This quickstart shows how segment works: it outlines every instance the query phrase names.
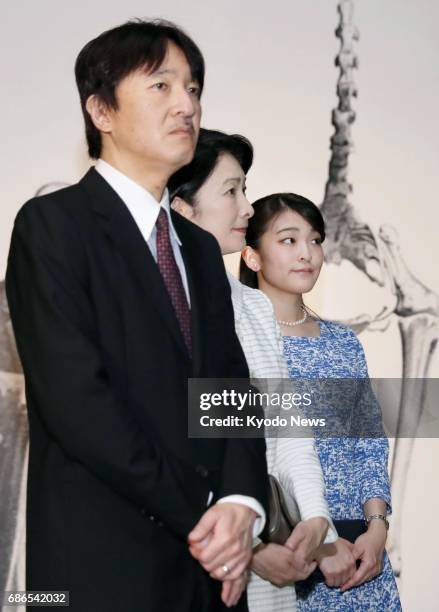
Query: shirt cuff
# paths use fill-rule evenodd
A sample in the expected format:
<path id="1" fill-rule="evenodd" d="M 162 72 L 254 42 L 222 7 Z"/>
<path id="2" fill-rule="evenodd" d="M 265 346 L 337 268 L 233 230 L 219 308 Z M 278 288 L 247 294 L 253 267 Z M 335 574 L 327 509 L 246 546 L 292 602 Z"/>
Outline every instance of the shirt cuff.
<path id="1" fill-rule="evenodd" d="M 262 532 L 265 525 L 266 519 L 266 515 L 264 510 L 262 506 L 256 499 L 249 496 L 235 494 L 226 496 L 218 500 L 217 503 L 224 503 L 224 502 L 241 504 L 248 507 L 254 511 L 257 515 L 253 527 L 253 538 L 256 538 Z"/>
<path id="2" fill-rule="evenodd" d="M 326 519 L 328 523 L 328 527 L 326 535 L 323 543 L 327 544 L 335 542 L 338 538 L 338 534 L 335 527 L 333 522 L 329 514 L 324 511 L 316 511 L 305 514 L 307 516 L 301 516 L 302 521 L 308 520 L 314 518 L 321 518 Z"/>
<path id="3" fill-rule="evenodd" d="M 323 543 L 325 544 L 334 543 L 338 538 L 338 534 L 334 525 L 332 519 L 329 519 L 328 524 L 328 528 L 326 536 Z"/>

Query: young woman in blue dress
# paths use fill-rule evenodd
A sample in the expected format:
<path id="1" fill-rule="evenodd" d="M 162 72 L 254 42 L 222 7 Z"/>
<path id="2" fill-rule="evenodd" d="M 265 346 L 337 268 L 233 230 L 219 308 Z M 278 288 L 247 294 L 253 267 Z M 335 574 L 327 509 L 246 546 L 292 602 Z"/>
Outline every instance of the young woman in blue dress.
<path id="1" fill-rule="evenodd" d="M 368 378 L 367 366 L 362 346 L 351 329 L 338 323 L 319 320 L 304 305 L 303 296 L 313 288 L 318 278 L 324 259 L 322 244 L 325 238 L 325 224 L 319 209 L 309 199 L 290 193 L 280 193 L 261 198 L 253 204 L 254 214 L 249 220 L 246 238 L 247 245 L 242 254 L 240 279 L 243 283 L 264 292 L 273 304 L 275 317 L 283 333 L 283 351 L 287 361 L 290 378 L 320 379 L 337 378 Z M 325 478 L 327 499 L 333 520 L 350 521 L 356 524 L 365 520 L 368 528 L 352 542 L 341 537 L 334 543 L 321 545 L 317 555 L 321 580 L 315 580 L 302 588 L 296 584 L 299 612 L 333 611 L 342 612 L 376 611 L 397 612 L 401 607 L 395 579 L 385 549 L 388 525 L 386 516 L 390 511 L 390 489 L 387 469 L 388 443 L 387 438 L 316 437 L 316 445 Z"/>

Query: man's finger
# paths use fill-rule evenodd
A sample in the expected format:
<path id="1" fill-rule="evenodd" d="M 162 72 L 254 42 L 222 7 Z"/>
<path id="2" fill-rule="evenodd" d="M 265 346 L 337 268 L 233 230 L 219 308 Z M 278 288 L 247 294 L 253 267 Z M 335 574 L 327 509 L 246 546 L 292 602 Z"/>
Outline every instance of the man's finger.
<path id="1" fill-rule="evenodd" d="M 206 547 L 212 539 L 212 535 L 210 533 L 208 536 L 199 542 L 195 543 L 189 545 L 189 549 L 192 555 L 196 558 L 198 558 L 198 557 Z"/>
<path id="2" fill-rule="evenodd" d="M 193 543 L 200 542 L 206 538 L 213 530 L 218 520 L 218 516 L 214 508 L 212 508 L 205 512 L 193 530 L 189 533 L 188 538 L 189 543 Z"/>
<path id="3" fill-rule="evenodd" d="M 225 581 L 222 586 L 221 597 L 222 600 L 225 605 L 228 606 L 230 605 L 231 594 L 232 592 L 233 582 L 231 581 Z"/>
<path id="4" fill-rule="evenodd" d="M 250 554 L 252 544 L 252 540 L 249 533 L 238 535 L 232 533 L 229 529 L 221 528 L 217 529 L 215 533 L 206 547 L 197 557 L 200 562 L 207 571 L 212 571 L 216 567 L 220 566 L 241 554 Z"/>
<path id="5" fill-rule="evenodd" d="M 234 587 L 233 585 L 232 591 L 230 595 L 229 604 L 231 606 L 235 606 L 238 602 L 245 588 L 246 583 L 247 582 L 243 579 L 234 582 Z"/>
<path id="6" fill-rule="evenodd" d="M 246 570 L 251 558 L 249 555 L 241 555 L 236 558 L 231 560 L 227 563 L 217 567 L 209 574 L 212 578 L 223 581 L 226 580 L 235 580 L 241 577 Z M 227 568 L 227 571 L 224 570 Z"/>
<path id="7" fill-rule="evenodd" d="M 243 580 L 227 581 L 224 582 L 222 588 L 221 598 L 224 604 L 229 607 L 233 606 L 237 604 L 245 587 L 246 582 L 242 579 Z"/>
<path id="8" fill-rule="evenodd" d="M 218 533 L 200 553 L 198 559 L 203 566 L 208 571 L 212 571 L 212 569 L 229 561 L 234 557 L 243 552 L 244 546 L 242 545 L 236 540 L 227 539 L 219 533 Z"/>

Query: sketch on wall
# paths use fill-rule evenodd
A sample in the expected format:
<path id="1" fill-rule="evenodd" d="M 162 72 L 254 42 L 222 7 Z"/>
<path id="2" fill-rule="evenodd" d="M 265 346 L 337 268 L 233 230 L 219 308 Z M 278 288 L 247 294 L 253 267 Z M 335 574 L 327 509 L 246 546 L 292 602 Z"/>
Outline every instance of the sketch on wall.
<path id="1" fill-rule="evenodd" d="M 431 361 L 439 336 L 439 297 L 419 280 L 409 269 L 401 253 L 396 230 L 388 225 L 382 225 L 376 235 L 371 227 L 360 219 L 352 203 L 352 187 L 348 181 L 348 163 L 353 144 L 351 128 L 356 116 L 352 104 L 357 92 L 353 72 L 358 66 L 356 44 L 359 39 L 359 32 L 353 21 L 354 0 L 341 0 L 337 7 L 340 19 L 336 34 L 341 44 L 336 60 L 339 71 L 337 86 L 338 105 L 332 112 L 333 133 L 330 146 L 329 174 L 321 207 L 327 226 L 325 246 L 326 261 L 337 265 L 347 259 L 372 282 L 388 289 L 388 301 L 380 312 L 361 315 L 347 322 L 358 333 L 366 330 L 384 332 L 392 317 L 396 318 L 401 338 L 402 354 L 402 385 L 399 401 L 393 460 L 391 468 L 391 483 L 394 514 L 392 522 L 391 541 L 389 550 L 395 574 L 401 575 L 402 566 L 400 542 L 402 529 L 401 518 L 406 489 L 406 477 L 413 449 L 414 440 L 424 408 L 425 396 L 425 384 L 409 385 L 409 379 L 427 379 Z M 405 437 L 397 437 L 403 431 Z"/>
<path id="2" fill-rule="evenodd" d="M 7 306 L 4 282 L 0 283 L 0 487 L 2 503 L 0 509 L 0 591 L 24 588 L 24 564 L 25 518 L 27 464 L 28 431 L 24 392 L 24 381 L 14 339 Z"/>

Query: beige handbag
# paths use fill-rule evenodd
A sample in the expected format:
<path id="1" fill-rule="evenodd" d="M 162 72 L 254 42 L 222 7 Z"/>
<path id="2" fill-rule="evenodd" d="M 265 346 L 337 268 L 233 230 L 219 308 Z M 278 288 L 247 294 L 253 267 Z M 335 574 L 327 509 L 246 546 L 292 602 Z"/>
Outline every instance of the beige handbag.
<path id="1" fill-rule="evenodd" d="M 293 503 L 293 507 L 287 505 L 284 493 L 280 484 L 277 478 L 269 473 L 269 506 L 268 529 L 268 541 L 274 543 L 283 545 L 291 534 L 294 528 L 301 519 L 299 509 L 295 501 L 291 499 Z"/>

